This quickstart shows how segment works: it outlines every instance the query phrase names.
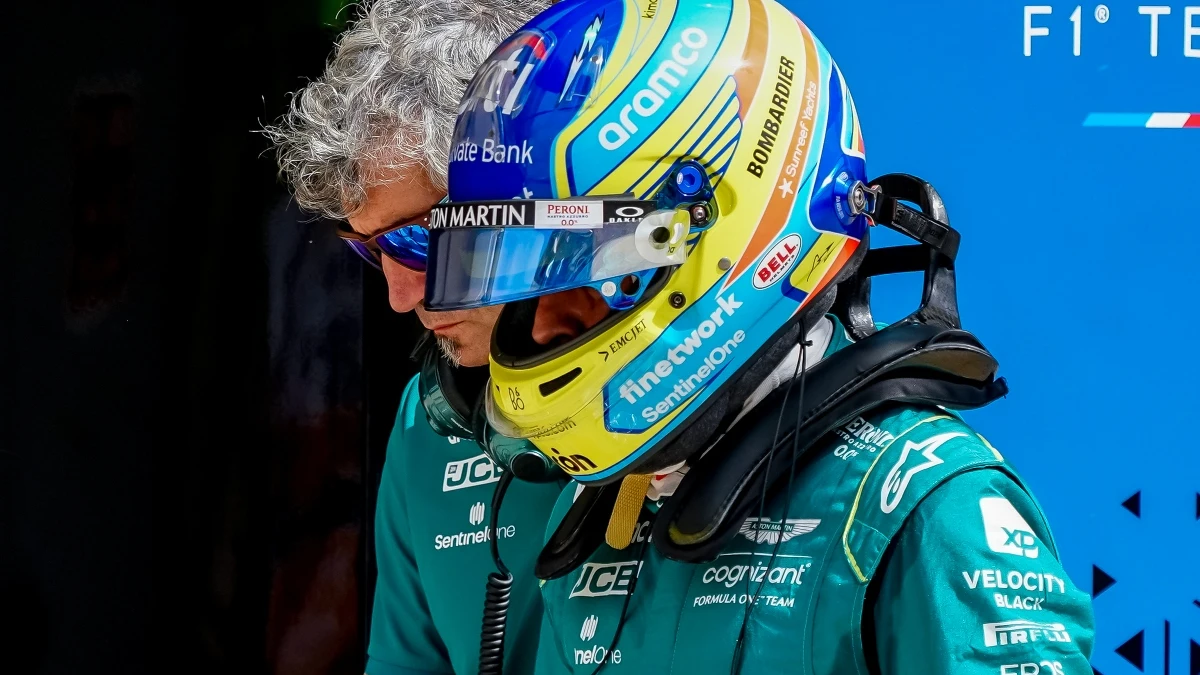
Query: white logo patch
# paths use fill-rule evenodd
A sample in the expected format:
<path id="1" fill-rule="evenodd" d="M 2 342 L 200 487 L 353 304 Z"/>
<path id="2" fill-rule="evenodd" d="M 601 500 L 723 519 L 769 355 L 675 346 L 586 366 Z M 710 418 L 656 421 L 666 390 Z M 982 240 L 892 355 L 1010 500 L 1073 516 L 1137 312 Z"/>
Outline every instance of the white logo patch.
<path id="1" fill-rule="evenodd" d="M 1030 644 L 1038 642 L 1072 642 L 1064 624 L 1060 623 L 1039 623 L 1021 619 L 986 624 L 982 626 L 985 646 L 992 647 L 1020 644 Z"/>
<path id="2" fill-rule="evenodd" d="M 580 639 L 586 642 L 591 640 L 594 638 L 598 624 L 598 617 L 594 614 L 588 616 L 583 622 L 580 633 Z"/>
<path id="3" fill-rule="evenodd" d="M 782 536 L 782 542 L 790 541 L 794 537 L 812 532 L 821 523 L 820 519 L 788 519 L 782 522 L 768 519 L 748 518 L 738 532 L 752 542 L 759 544 L 767 543 L 773 545 L 779 542 Z"/>
<path id="4" fill-rule="evenodd" d="M 485 512 L 485 505 L 481 502 L 476 502 L 471 508 L 469 514 L 469 521 L 471 525 L 479 525 L 483 523 Z"/>
<path id="5" fill-rule="evenodd" d="M 986 538 L 989 547 L 992 551 L 1029 558 L 1037 558 L 1039 554 L 1038 542 L 1029 525 L 1008 500 L 1002 497 L 985 497 L 980 499 L 980 505 Z"/>
<path id="6" fill-rule="evenodd" d="M 965 437 L 965 433 L 951 432 L 934 436 L 919 443 L 907 441 L 896 463 L 886 477 L 881 493 L 880 509 L 885 513 L 892 513 L 902 500 L 910 481 L 917 473 L 942 463 L 942 459 L 936 456 L 936 451 L 946 442 L 954 438 Z M 919 451 L 926 461 L 901 473 L 912 451 Z"/>

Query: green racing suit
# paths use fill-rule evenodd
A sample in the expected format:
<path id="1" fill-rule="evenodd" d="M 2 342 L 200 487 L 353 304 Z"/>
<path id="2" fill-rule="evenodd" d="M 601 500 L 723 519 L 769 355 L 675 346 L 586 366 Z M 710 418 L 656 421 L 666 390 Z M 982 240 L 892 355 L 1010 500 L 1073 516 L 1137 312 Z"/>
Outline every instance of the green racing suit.
<path id="1" fill-rule="evenodd" d="M 532 673 L 543 612 L 532 569 L 546 521 L 563 483 L 534 484 L 515 481 L 507 491 L 496 533 L 490 530 L 491 496 L 501 473 L 473 441 L 439 436 L 431 429 L 421 404 L 415 377 L 406 388 L 389 443 L 377 503 L 375 534 L 378 569 L 366 670 L 369 675 L 476 675 L 487 574 L 495 571 L 489 541 L 495 535 L 501 555 L 514 576 L 506 639 L 505 672 L 517 675 Z"/>
<path id="2" fill-rule="evenodd" d="M 542 632 L 540 672 L 592 673 L 603 659 L 605 672 L 699 675 L 731 673 L 738 637 L 749 609 L 737 672 L 869 675 L 1089 675 L 1094 629 L 1090 598 L 1068 580 L 1041 508 L 1002 455 L 954 414 L 935 407 L 893 405 L 874 408 L 827 435 L 804 455 L 788 498 L 786 486 L 774 492 L 760 522 L 757 510 L 715 561 L 695 565 L 666 559 L 647 540 L 658 503 L 647 502 L 629 548 L 617 550 L 603 544 L 587 562 L 564 577 L 542 583 L 549 627 Z M 558 499 L 546 533 L 553 532 L 577 493 L 572 485 Z M 835 323 L 827 354 L 850 343 L 839 323 Z"/>

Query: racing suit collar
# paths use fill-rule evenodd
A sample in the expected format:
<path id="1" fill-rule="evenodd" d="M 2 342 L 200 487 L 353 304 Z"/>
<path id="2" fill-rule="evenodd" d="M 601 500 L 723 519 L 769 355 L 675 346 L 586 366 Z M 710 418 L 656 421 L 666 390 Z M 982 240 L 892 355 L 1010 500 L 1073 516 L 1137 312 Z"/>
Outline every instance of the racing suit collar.
<path id="1" fill-rule="evenodd" d="M 796 371 L 800 355 L 800 347 L 798 343 L 756 389 L 749 396 L 741 411 L 729 426 L 732 427 L 773 391 L 791 380 Z M 835 328 L 844 331 L 843 327 L 830 316 L 825 316 L 809 331 L 807 338 L 813 345 L 807 349 L 806 368 L 811 368 L 826 356 L 832 343 Z M 656 502 L 673 494 L 687 471 L 686 462 L 681 462 L 655 475 L 647 491 L 647 500 Z M 718 436 L 709 447 L 711 448 L 722 436 Z"/>

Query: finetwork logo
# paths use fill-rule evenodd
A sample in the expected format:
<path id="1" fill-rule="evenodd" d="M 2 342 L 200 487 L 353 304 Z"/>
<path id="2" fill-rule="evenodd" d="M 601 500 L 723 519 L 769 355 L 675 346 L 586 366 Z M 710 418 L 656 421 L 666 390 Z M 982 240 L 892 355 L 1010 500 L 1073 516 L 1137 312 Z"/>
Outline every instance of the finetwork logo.
<path id="1" fill-rule="evenodd" d="M 784 544 L 797 536 L 812 532 L 820 523 L 821 519 L 787 519 L 783 521 L 773 521 L 768 518 L 747 518 L 738 532 L 752 542 L 759 544 L 768 544 L 773 545 L 779 542 L 781 537 Z"/>
<path id="2" fill-rule="evenodd" d="M 989 623 L 982 626 L 985 646 L 990 647 L 1004 646 L 1016 644 L 1031 644 L 1041 642 L 1072 642 L 1071 638 L 1063 623 L 1041 623 L 1019 619 L 995 623 Z"/>
<path id="3" fill-rule="evenodd" d="M 653 423 L 673 409 L 722 370 L 722 365 L 746 338 L 744 330 L 738 330 L 704 354 L 710 339 L 725 325 L 725 320 L 732 317 L 743 304 L 732 293 L 727 297 L 716 297 L 717 309 L 687 334 L 683 334 L 680 342 L 666 350 L 666 358 L 655 363 L 639 376 L 628 379 L 618 387 L 619 397 L 634 405 L 648 396 L 653 396 L 660 385 L 671 386 L 669 378 L 676 375 L 677 381 L 663 399 L 641 411 L 641 415 L 647 423 Z M 703 356 L 702 364 L 688 366 L 688 372 L 676 372 L 692 355 Z"/>
<path id="4" fill-rule="evenodd" d="M 485 505 L 481 502 L 477 502 L 471 507 L 469 515 L 469 522 L 473 525 L 478 525 L 483 522 L 485 513 Z"/>
<path id="5" fill-rule="evenodd" d="M 1038 541 L 1028 524 L 1007 499 L 1002 497 L 985 497 L 980 499 L 980 506 L 986 538 L 989 548 L 995 552 L 1030 558 L 1037 558 L 1039 554 Z"/>
<path id="6" fill-rule="evenodd" d="M 586 642 L 591 640 L 594 638 L 598 624 L 598 617 L 593 614 L 585 618 L 582 625 L 580 633 L 580 639 Z"/>

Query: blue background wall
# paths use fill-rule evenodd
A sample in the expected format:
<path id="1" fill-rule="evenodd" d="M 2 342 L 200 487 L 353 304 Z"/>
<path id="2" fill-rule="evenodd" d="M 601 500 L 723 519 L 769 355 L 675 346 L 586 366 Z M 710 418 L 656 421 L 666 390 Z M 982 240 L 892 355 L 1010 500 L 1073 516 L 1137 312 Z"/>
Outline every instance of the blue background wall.
<path id="1" fill-rule="evenodd" d="M 1049 35 L 1031 37 L 1031 55 L 1024 55 L 1024 4 L 991 0 L 980 2 L 865 0 L 853 3 L 784 1 L 834 53 L 854 93 L 863 125 L 871 175 L 901 171 L 923 176 L 938 188 L 964 241 L 959 261 L 960 303 L 965 324 L 998 356 L 1013 392 L 1006 399 L 969 417 L 1029 480 L 1051 520 L 1070 575 L 1080 588 L 1096 591 L 1098 633 L 1093 665 L 1102 674 L 1196 673 L 1200 666 L 1200 430 L 1195 383 L 1199 369 L 1195 355 L 1200 244 L 1200 129 L 1107 128 L 1082 125 L 1089 113 L 1200 112 L 1200 58 L 1184 56 L 1184 3 L 1159 18 L 1158 57 L 1150 56 L 1150 20 L 1131 2 L 1083 5 L 1079 16 L 1079 56 L 1074 56 L 1074 3 L 1051 4 L 1052 14 L 1033 16 L 1032 25 L 1049 27 Z M 876 283 L 876 312 L 889 321 L 908 313 L 919 298 L 919 279 Z M 1096 568 L 1116 581 L 1106 590 Z"/>

